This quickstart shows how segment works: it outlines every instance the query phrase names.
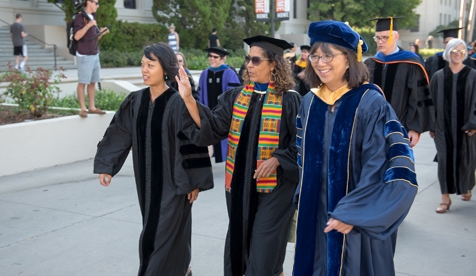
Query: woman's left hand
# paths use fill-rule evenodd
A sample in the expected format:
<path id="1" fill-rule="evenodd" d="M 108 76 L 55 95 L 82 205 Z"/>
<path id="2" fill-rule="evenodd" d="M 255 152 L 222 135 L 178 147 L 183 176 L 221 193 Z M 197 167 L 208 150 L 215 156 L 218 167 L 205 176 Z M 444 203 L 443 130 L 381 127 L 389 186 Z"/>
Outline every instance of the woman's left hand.
<path id="1" fill-rule="evenodd" d="M 331 231 L 331 230 L 335 230 L 343 234 L 347 234 L 352 230 L 353 226 L 342 222 L 341 221 L 330 218 L 328 222 L 327 221 L 327 226 L 324 230 L 325 233 L 327 233 Z"/>
<path id="2" fill-rule="evenodd" d="M 280 165 L 278 159 L 275 157 L 271 157 L 271 158 L 267 160 L 262 162 L 260 166 L 256 169 L 253 177 L 254 179 L 258 179 L 263 177 L 267 177 L 276 170 L 279 165 Z"/>
<path id="3" fill-rule="evenodd" d="M 180 68 L 178 74 L 175 78 L 178 85 L 178 89 L 181 96 L 184 100 L 191 98 L 193 99 L 192 95 L 192 91 L 190 83 L 188 76 L 183 67 L 184 66 L 180 66 Z"/>
<path id="4" fill-rule="evenodd" d="M 476 133 L 476 130 L 466 130 L 465 133 L 469 136 L 471 137 L 472 136 Z"/>
<path id="5" fill-rule="evenodd" d="M 198 198 L 199 190 L 198 188 L 196 189 L 191 192 L 187 194 L 187 199 L 188 199 L 190 203 L 192 203 Z"/>

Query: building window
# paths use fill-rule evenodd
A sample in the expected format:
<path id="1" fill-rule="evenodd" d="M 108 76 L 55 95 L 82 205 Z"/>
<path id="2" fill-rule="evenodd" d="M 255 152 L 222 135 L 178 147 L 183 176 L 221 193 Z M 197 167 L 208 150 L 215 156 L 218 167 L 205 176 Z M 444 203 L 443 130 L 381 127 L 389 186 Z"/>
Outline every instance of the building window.
<path id="1" fill-rule="evenodd" d="M 136 0 L 124 0 L 124 8 L 131 9 L 136 9 Z"/>
<path id="2" fill-rule="evenodd" d="M 411 32 L 419 32 L 419 28 L 420 16 L 421 15 L 417 14 L 416 19 L 416 23 L 415 27 L 411 28 L 410 31 Z"/>
<path id="3" fill-rule="evenodd" d="M 442 15 L 440 12 L 439 17 L 439 25 L 442 25 Z"/>

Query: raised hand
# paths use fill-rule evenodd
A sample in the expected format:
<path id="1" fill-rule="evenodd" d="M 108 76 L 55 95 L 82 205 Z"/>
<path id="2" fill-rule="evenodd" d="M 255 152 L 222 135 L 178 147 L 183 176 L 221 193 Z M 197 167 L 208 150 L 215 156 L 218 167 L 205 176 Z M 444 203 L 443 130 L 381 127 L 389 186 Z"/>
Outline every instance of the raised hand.
<path id="1" fill-rule="evenodd" d="M 189 79 L 182 65 L 180 68 L 177 76 L 175 77 L 178 84 L 178 89 L 181 96 L 184 100 L 189 100 L 187 99 L 193 98 L 192 95 L 192 91 Z"/>

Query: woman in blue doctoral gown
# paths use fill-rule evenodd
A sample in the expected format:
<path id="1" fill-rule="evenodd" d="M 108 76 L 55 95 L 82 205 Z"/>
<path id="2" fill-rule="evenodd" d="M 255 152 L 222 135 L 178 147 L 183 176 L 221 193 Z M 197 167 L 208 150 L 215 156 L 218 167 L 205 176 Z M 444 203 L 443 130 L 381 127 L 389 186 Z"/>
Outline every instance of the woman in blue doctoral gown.
<path id="1" fill-rule="evenodd" d="M 308 65 L 305 70 L 305 80 L 312 88 L 310 93 L 303 97 L 296 123 L 297 130 L 298 164 L 300 168 L 300 182 L 295 195 L 295 201 L 298 205 L 298 217 L 296 237 L 296 248 L 293 275 L 306 276 L 364 275 L 369 276 L 395 275 L 393 260 L 396 242 L 397 228 L 407 214 L 417 192 L 417 184 L 412 150 L 409 145 L 407 133 L 379 88 L 366 82 L 370 76 L 364 64 L 360 62 L 362 51 L 367 51 L 367 46 L 361 37 L 346 24 L 334 21 L 322 21 L 309 24 L 309 33 L 312 46 Z"/>

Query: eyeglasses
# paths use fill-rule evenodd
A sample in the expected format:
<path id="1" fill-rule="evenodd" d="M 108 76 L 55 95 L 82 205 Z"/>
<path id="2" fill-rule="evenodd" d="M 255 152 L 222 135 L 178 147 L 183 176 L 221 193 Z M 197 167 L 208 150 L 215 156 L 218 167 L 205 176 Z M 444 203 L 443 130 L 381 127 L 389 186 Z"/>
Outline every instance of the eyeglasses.
<path id="1" fill-rule="evenodd" d="M 467 50 L 458 50 L 454 49 L 450 51 L 451 53 L 456 55 L 457 54 L 465 55 L 466 51 Z"/>
<path id="2" fill-rule="evenodd" d="M 255 66 L 260 66 L 258 65 L 262 62 L 261 61 L 265 60 L 269 60 L 269 59 L 258 57 L 260 56 L 255 56 L 251 57 L 249 56 L 245 56 L 244 58 L 245 60 L 246 65 L 247 63 L 248 65 L 251 60 L 251 63 Z"/>
<path id="3" fill-rule="evenodd" d="M 89 2 L 97 4 L 95 5 L 98 6 L 99 6 L 99 3 L 96 1 L 89 1 Z"/>
<path id="4" fill-rule="evenodd" d="M 344 55 L 344 53 L 338 53 L 336 54 L 327 54 L 322 56 L 316 55 L 311 55 L 309 56 L 309 60 L 314 63 L 318 63 L 320 59 L 321 60 L 325 63 L 329 63 L 332 62 L 333 58 L 337 55 Z"/>
<path id="5" fill-rule="evenodd" d="M 384 42 L 384 43 L 388 41 L 389 37 L 390 36 L 381 36 L 383 37 L 378 36 L 374 36 L 373 38 L 375 42 L 379 42 L 380 41 Z"/>
<path id="6" fill-rule="evenodd" d="M 217 59 L 221 57 L 217 55 L 213 55 L 209 54 L 208 57 L 211 58 Z"/>

